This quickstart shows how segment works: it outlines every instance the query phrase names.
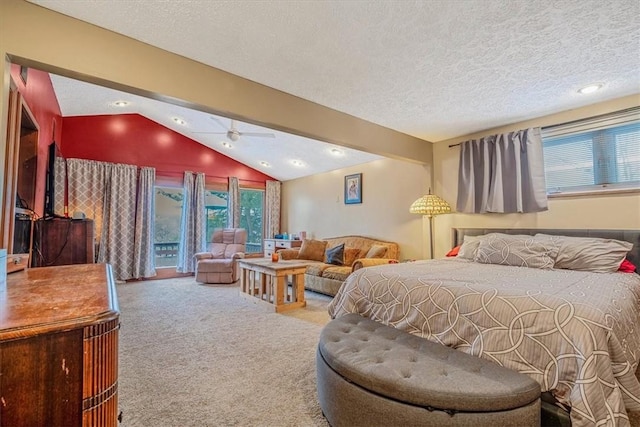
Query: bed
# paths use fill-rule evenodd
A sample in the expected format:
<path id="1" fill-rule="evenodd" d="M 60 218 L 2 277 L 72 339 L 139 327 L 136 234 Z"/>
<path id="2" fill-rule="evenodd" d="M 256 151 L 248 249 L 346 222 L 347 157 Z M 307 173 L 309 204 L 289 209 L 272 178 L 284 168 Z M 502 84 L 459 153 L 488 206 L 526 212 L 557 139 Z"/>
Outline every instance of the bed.
<path id="1" fill-rule="evenodd" d="M 640 230 L 609 230 L 453 229 L 453 244 L 469 250 L 472 241 L 479 242 L 472 257 L 443 259 L 376 266 L 356 271 L 346 280 L 329 306 L 329 314 L 334 318 L 350 313 L 355 313 L 473 355 L 487 359 L 530 376 L 540 383 L 543 391 L 569 413 L 573 427 L 598 425 L 629 426 L 627 411 L 640 411 L 640 383 L 636 375 L 640 358 L 640 275 L 633 273 L 587 271 L 621 250 L 628 262 L 640 267 Z M 572 242 L 583 241 L 560 236 L 586 237 L 595 242 L 600 238 L 633 243 L 622 249 L 618 248 L 590 259 L 593 263 L 570 264 L 586 252 L 581 246 L 568 257 Z M 499 265 L 493 262 L 496 258 L 505 260 L 508 251 L 517 255 L 519 249 L 535 251 L 536 256 L 525 259 L 524 267 L 511 259 Z M 560 265 L 580 269 L 556 268 Z"/>

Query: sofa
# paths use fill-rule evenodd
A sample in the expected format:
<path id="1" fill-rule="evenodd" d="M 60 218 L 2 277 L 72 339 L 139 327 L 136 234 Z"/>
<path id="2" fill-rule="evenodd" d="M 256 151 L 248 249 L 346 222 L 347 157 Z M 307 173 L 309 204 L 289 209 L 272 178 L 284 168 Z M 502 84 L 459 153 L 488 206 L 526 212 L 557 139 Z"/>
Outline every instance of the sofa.
<path id="1" fill-rule="evenodd" d="M 303 240 L 301 248 L 279 250 L 278 254 L 282 260 L 303 260 L 309 263 L 305 273 L 305 288 L 309 290 L 332 296 L 334 296 L 344 281 L 351 273 L 359 268 L 376 265 L 398 262 L 399 250 L 399 245 L 394 242 L 385 241 L 367 237 L 351 235 L 347 236 L 327 238 L 318 240 L 310 239 Z"/>

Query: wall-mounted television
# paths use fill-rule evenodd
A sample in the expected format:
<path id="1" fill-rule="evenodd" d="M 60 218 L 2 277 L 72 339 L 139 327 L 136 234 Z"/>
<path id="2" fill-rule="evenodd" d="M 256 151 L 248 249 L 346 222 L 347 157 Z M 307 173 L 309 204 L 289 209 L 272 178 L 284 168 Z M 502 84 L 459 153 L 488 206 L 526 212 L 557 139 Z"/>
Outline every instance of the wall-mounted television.
<path id="1" fill-rule="evenodd" d="M 46 173 L 45 193 L 44 214 L 44 218 L 50 218 L 58 216 L 55 212 L 55 187 L 56 165 L 59 154 L 56 142 L 54 141 L 49 145 L 48 152 L 48 157 Z"/>

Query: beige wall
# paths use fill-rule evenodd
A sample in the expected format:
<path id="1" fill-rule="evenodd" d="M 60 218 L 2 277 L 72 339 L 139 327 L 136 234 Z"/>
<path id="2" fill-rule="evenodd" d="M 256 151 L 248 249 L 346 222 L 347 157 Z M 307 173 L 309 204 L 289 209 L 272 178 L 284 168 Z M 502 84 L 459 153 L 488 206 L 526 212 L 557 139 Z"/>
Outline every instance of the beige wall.
<path id="1" fill-rule="evenodd" d="M 403 161 L 391 159 L 383 159 L 355 167 L 342 169 L 309 177 L 284 182 L 282 188 L 282 230 L 291 233 L 307 231 L 309 237 L 322 238 L 346 235 L 362 235 L 400 243 L 400 259 L 414 259 L 428 257 L 429 252 L 428 241 L 424 236 L 428 231 L 428 223 L 420 216 L 409 213 L 409 207 L 417 198 L 428 192 L 430 171 L 427 167 Z M 354 173 L 363 173 L 363 204 L 344 205 L 344 176 Z"/>
<path id="2" fill-rule="evenodd" d="M 451 245 L 451 227 L 523 228 L 596 229 L 640 229 L 640 191 L 630 194 L 615 194 L 595 196 L 584 196 L 553 198 L 549 200 L 549 211 L 533 214 L 454 214 L 437 217 L 436 244 L 436 255 L 444 255 Z M 588 117 L 640 105 L 640 95 L 635 95 L 547 116 L 441 142 L 434 144 L 434 178 L 436 192 L 455 207 L 457 195 L 459 147 L 448 148 L 448 145 L 486 135 L 538 126 L 542 127 Z"/>

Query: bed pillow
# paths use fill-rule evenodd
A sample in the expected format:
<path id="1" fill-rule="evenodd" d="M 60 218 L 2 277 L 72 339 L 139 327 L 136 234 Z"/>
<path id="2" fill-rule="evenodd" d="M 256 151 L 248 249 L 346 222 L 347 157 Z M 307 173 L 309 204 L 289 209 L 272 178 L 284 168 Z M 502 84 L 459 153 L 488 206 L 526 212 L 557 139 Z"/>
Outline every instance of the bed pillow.
<path id="1" fill-rule="evenodd" d="M 341 244 L 334 247 L 330 248 L 326 250 L 326 263 L 335 265 L 342 266 L 344 261 L 344 244 Z"/>
<path id="2" fill-rule="evenodd" d="M 559 248 L 559 239 L 554 236 L 511 235 L 499 233 L 490 233 L 481 239 L 474 260 L 475 262 L 487 264 L 494 264 L 524 267 L 546 269 L 550 269 L 554 267 L 555 261 Z"/>
<path id="3" fill-rule="evenodd" d="M 554 268 L 596 272 L 616 272 L 625 258 L 627 254 L 633 247 L 633 243 L 610 239 L 582 237 L 556 236 L 560 238 L 560 246 Z M 539 233 L 537 236 L 546 236 Z"/>
<path id="4" fill-rule="evenodd" d="M 325 250 L 328 242 L 319 240 L 305 239 L 302 243 L 300 250 L 298 254 L 298 259 L 302 259 L 318 261 L 323 262 L 325 255 Z"/>
<path id="5" fill-rule="evenodd" d="M 480 243 L 480 238 L 485 236 L 476 236 L 464 235 L 463 243 L 460 247 L 457 257 L 460 258 L 473 260 L 476 252 Z"/>

